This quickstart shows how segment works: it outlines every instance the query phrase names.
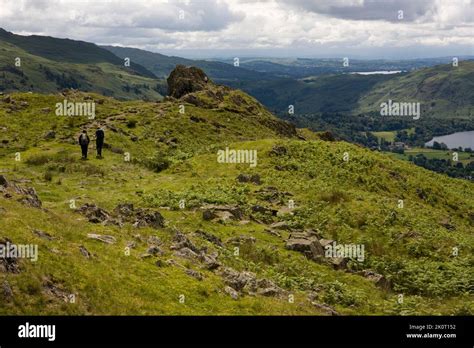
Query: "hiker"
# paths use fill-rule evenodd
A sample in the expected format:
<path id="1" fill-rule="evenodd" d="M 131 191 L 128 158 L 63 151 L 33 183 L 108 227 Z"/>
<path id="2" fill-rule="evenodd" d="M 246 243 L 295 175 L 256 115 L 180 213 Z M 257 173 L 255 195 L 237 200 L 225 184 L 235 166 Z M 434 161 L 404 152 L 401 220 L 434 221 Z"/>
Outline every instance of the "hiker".
<path id="1" fill-rule="evenodd" d="M 95 136 L 96 134 L 96 144 L 97 158 L 102 158 L 102 149 L 103 147 L 105 134 L 103 129 L 99 126 L 96 131 Z"/>
<path id="2" fill-rule="evenodd" d="M 87 134 L 86 130 L 84 129 L 79 137 L 79 144 L 81 147 L 82 155 L 82 159 L 87 159 L 88 146 L 90 141 L 89 137 Z"/>

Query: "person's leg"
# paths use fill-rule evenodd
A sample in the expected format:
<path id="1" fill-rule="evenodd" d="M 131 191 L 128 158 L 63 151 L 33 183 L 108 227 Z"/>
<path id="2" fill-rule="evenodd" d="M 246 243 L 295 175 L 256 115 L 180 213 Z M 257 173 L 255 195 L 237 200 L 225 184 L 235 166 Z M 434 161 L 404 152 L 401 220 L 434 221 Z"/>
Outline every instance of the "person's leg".
<path id="1" fill-rule="evenodd" d="M 88 147 L 86 144 L 85 149 L 85 159 L 87 159 Z"/>
<path id="2" fill-rule="evenodd" d="M 97 155 L 98 157 L 102 157 L 102 149 L 103 143 L 99 141 L 96 144 L 97 151 Z"/>
<path id="3" fill-rule="evenodd" d="M 84 159 L 87 155 L 86 148 L 84 145 L 81 145 L 82 158 Z"/>

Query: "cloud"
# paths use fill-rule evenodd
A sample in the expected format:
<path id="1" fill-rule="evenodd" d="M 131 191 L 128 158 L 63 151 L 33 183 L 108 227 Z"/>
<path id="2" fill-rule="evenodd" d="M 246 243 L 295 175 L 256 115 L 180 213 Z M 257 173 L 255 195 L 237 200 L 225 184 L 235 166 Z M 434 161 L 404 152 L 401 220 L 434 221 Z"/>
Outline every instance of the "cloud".
<path id="1" fill-rule="evenodd" d="M 337 0 L 333 1 L 317 0 L 294 0 L 290 2 L 282 2 L 311 12 L 328 15 L 337 18 L 355 20 L 382 20 L 392 22 L 397 22 L 401 20 L 408 21 L 415 21 L 429 14 L 435 6 L 435 0 L 348 0 Z"/>
<path id="2" fill-rule="evenodd" d="M 0 26 L 19 34 L 35 34 L 69 38 L 105 44 L 123 45 L 160 51 L 165 50 L 234 50 L 258 52 L 284 50 L 286 55 L 298 56 L 303 53 L 348 55 L 354 52 L 360 53 L 405 51 L 408 56 L 414 47 L 436 50 L 441 55 L 455 54 L 460 47 L 462 52 L 471 51 L 474 46 L 473 35 L 474 0 L 328 0 L 320 1 L 298 0 L 285 1 L 279 0 L 189 0 L 185 1 L 143 0 L 84 0 L 78 1 L 56 0 L 1 0 L 0 15 Z M 398 19 L 398 10 L 403 10 L 403 20 Z"/>
<path id="3" fill-rule="evenodd" d="M 222 30 L 232 22 L 242 20 L 245 14 L 241 12 L 234 12 L 230 10 L 228 4 L 217 0 L 195 1 L 184 1 L 172 0 L 168 1 L 156 0 L 139 0 L 133 1 L 117 0 L 111 1 L 83 0 L 78 2 L 62 0 L 2 0 L 2 5 L 4 9 L 0 14 L 3 23 L 9 23 L 13 28 L 27 31 L 31 28 L 35 32 L 40 24 L 49 29 L 62 28 L 66 25 L 72 28 L 79 27 L 102 28 L 139 28 L 158 29 L 170 31 L 211 31 Z"/>

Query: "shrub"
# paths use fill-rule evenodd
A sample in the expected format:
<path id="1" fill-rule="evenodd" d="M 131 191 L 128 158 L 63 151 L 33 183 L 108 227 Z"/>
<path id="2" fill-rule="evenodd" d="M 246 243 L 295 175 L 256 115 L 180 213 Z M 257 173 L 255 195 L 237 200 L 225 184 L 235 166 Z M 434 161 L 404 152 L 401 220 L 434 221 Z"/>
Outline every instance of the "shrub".
<path id="1" fill-rule="evenodd" d="M 25 162 L 30 165 L 43 165 L 47 163 L 51 160 L 51 156 L 49 155 L 43 154 L 39 154 L 37 155 L 33 155 L 28 158 L 27 158 Z"/>
<path id="2" fill-rule="evenodd" d="M 44 180 L 51 182 L 52 181 L 53 175 L 52 171 L 48 170 L 47 170 L 44 175 Z"/>
<path id="3" fill-rule="evenodd" d="M 135 128 L 137 124 L 137 120 L 135 119 L 129 119 L 127 122 L 126 126 L 129 128 Z"/>
<path id="4" fill-rule="evenodd" d="M 320 194 L 320 199 L 324 201 L 328 202 L 331 204 L 336 204 L 344 201 L 348 201 L 349 200 L 349 196 L 344 192 L 339 190 L 335 190 L 333 191 Z"/>

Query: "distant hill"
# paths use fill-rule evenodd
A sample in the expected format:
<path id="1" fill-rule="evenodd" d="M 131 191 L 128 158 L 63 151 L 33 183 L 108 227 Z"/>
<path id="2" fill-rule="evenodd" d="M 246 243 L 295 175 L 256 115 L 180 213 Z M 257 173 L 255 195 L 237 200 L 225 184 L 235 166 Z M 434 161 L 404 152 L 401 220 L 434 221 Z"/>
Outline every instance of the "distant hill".
<path id="1" fill-rule="evenodd" d="M 132 61 L 145 67 L 159 77 L 163 78 L 167 77 L 172 70 L 178 65 L 193 66 L 201 68 L 213 79 L 217 82 L 227 84 L 231 84 L 240 81 L 250 81 L 273 80 L 277 78 L 272 75 L 240 67 L 236 67 L 232 64 L 217 61 L 195 60 L 172 56 L 168 56 L 139 49 L 134 48 L 111 46 L 101 46 L 121 58 L 129 57 Z"/>
<path id="2" fill-rule="evenodd" d="M 360 98 L 359 105 L 355 112 L 380 111 L 380 104 L 388 100 L 408 102 L 409 101 L 420 102 L 422 115 L 447 118 L 470 118 L 474 117 L 474 61 L 460 61 L 458 67 L 453 67 L 452 64 L 440 65 L 433 67 L 418 70 L 405 75 L 399 76 L 374 86 L 371 90 Z"/>
<path id="3" fill-rule="evenodd" d="M 338 74 L 354 72 L 393 71 L 398 71 L 409 72 L 415 70 L 442 64 L 447 64 L 452 62 L 452 57 L 446 57 L 415 59 L 394 60 L 378 59 L 349 59 L 349 66 L 343 66 L 343 58 L 273 58 L 249 57 L 240 59 L 241 67 L 251 70 L 268 73 L 280 77 L 287 77 L 296 79 L 300 79 L 315 76 L 331 74 Z M 459 56 L 460 61 L 465 60 L 474 59 L 474 56 Z M 233 59 L 214 59 L 218 61 L 231 64 Z"/>
<path id="4" fill-rule="evenodd" d="M 32 91 L 44 93 L 52 93 L 67 88 L 79 89 L 84 91 L 97 92 L 107 96 L 112 96 L 122 99 L 149 99 L 154 100 L 162 98 L 159 92 L 159 83 L 154 74 L 138 64 L 132 62 L 130 67 L 124 67 L 124 61 L 110 52 L 99 47 L 95 44 L 79 41 L 38 36 L 22 36 L 13 34 L 0 29 L 0 91 Z M 15 66 L 15 58 L 21 58 L 21 66 Z"/>
<path id="5" fill-rule="evenodd" d="M 89 64 L 102 63 L 108 63 L 120 66 L 124 66 L 124 61 L 108 51 L 92 43 L 81 41 L 66 39 L 62 39 L 44 36 L 36 36 L 38 35 L 26 36 L 16 35 L 0 28 L 0 41 L 8 42 L 16 46 L 33 55 L 60 62 Z M 155 78 L 154 74 L 132 61 L 129 70 L 146 77 Z"/>

